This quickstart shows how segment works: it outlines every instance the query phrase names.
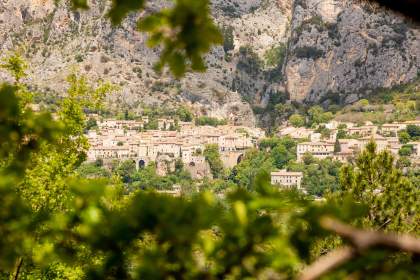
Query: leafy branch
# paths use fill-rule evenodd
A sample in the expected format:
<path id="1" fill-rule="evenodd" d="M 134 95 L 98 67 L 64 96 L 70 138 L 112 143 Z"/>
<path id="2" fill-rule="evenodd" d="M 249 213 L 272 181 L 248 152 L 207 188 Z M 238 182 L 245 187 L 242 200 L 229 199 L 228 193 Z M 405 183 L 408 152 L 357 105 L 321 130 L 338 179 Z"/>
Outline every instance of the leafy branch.
<path id="1" fill-rule="evenodd" d="M 351 245 L 342 247 L 334 250 L 319 259 L 303 271 L 299 279 L 304 280 L 310 280 L 317 279 L 347 262 L 374 247 L 383 247 L 398 251 L 402 251 L 415 254 L 420 255 L 420 239 L 410 235 L 405 234 L 401 235 L 395 234 L 387 234 L 376 231 L 361 230 L 332 218 L 325 217 L 320 220 L 321 227 L 337 234 L 341 237 L 351 242 Z"/>

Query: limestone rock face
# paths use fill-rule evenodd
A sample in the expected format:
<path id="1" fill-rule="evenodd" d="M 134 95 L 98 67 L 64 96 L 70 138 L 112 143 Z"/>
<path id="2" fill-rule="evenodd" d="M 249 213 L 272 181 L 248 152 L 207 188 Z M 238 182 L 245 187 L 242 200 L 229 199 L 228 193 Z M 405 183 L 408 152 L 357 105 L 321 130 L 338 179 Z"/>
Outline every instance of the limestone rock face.
<path id="1" fill-rule="evenodd" d="M 74 70 L 87 75 L 93 81 L 102 78 L 120 86 L 121 92 L 110 97 L 109 108 L 115 112 L 126 108 L 139 113 L 145 104 L 166 107 L 187 104 L 198 114 L 230 119 L 237 124 L 253 126 L 270 118 L 268 114 L 259 114 L 259 121 L 253 113 L 257 111 L 271 111 L 276 102 L 284 102 L 284 96 L 299 102 L 316 102 L 326 104 L 330 102 L 351 103 L 361 98 L 367 93 L 375 89 L 409 82 L 417 77 L 420 65 L 420 27 L 391 12 L 364 5 L 351 0 L 212 0 L 212 10 L 216 23 L 227 33 L 232 33 L 232 46 L 216 47 L 206 56 L 208 72 L 200 74 L 188 74 L 183 80 L 175 80 L 167 72 L 160 76 L 152 70 L 159 54 L 159 49 L 148 49 L 145 44 L 147 36 L 136 31 L 135 26 L 136 19 L 141 15 L 131 15 L 120 27 L 112 27 L 105 17 L 109 0 L 90 0 L 91 10 L 79 12 L 70 10 L 68 2 L 63 0 L 56 6 L 53 0 L 2 0 L 0 4 L 0 49 L 2 54 L 17 49 L 24 53 L 31 66 L 27 82 L 32 87 L 56 96 L 66 89 L 66 76 Z M 147 10 L 151 11 L 169 3 L 164 0 L 149 0 Z M 4 73 L 0 71 L 0 79 L 10 79 Z"/>
<path id="2" fill-rule="evenodd" d="M 285 69 L 287 90 L 292 100 L 302 101 L 319 102 L 331 97 L 342 102 L 352 102 L 361 97 L 370 89 L 382 88 L 409 82 L 417 77 L 420 65 L 420 26 L 409 23 L 403 18 L 389 11 L 377 10 L 373 7 L 357 5 L 354 1 L 322 0 L 300 0 L 295 2 L 293 16 L 291 24 L 292 28 L 288 53 L 288 60 Z"/>
<path id="3" fill-rule="evenodd" d="M 215 48 L 208 56 L 209 70 L 203 74 L 190 74 L 179 82 L 167 73 L 159 76 L 154 72 L 153 67 L 158 58 L 159 49 L 149 49 L 146 45 L 147 36 L 135 30 L 137 18 L 142 15 L 132 15 L 118 27 L 112 27 L 105 15 L 109 1 L 103 0 L 90 1 L 90 9 L 86 11 L 72 11 L 67 1 L 62 1 L 56 6 L 53 0 L 5 0 L 0 2 L 0 47 L 1 53 L 14 50 L 19 50 L 24 53 L 30 65 L 27 82 L 32 88 L 58 95 L 66 89 L 66 77 L 74 71 L 87 75 L 92 82 L 102 78 L 119 86 L 121 92 L 110 97 L 109 108 L 115 111 L 126 109 L 139 111 L 146 105 L 174 107 L 178 104 L 190 104 L 199 116 L 205 114 L 221 118 L 230 117 L 237 124 L 255 126 L 255 118 L 249 104 L 243 101 L 240 95 L 229 88 L 229 77 L 233 64 L 224 60 L 224 52 L 222 47 Z M 241 13 L 249 11 L 254 5 L 259 5 L 261 1 L 251 1 L 243 0 Z M 148 10 L 150 11 L 169 3 L 163 0 L 149 1 Z M 11 78 L 0 71 L 0 80 Z"/>

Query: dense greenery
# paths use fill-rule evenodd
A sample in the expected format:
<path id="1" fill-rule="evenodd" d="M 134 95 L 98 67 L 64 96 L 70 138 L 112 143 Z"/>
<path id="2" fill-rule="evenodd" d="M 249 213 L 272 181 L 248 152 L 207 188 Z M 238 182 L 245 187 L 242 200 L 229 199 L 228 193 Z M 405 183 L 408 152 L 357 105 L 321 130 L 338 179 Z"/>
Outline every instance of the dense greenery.
<path id="1" fill-rule="evenodd" d="M 222 32 L 224 40 L 223 44 L 223 48 L 226 54 L 227 53 L 234 49 L 234 39 L 233 30 L 234 30 L 232 26 L 227 26 L 222 29 Z"/>
<path id="2" fill-rule="evenodd" d="M 361 222 L 365 225 L 376 228 L 380 227 L 385 230 L 402 231 L 413 232 L 418 233 L 420 229 L 420 213 L 418 210 L 420 206 L 420 191 L 419 186 L 415 186 L 408 178 L 403 176 L 401 170 L 394 167 L 394 159 L 388 150 L 376 154 L 376 144 L 370 143 L 357 159 L 355 167 L 348 165 L 343 168 L 340 180 L 342 186 L 346 193 L 350 193 L 355 201 L 361 203 L 365 203 L 369 208 L 369 215 L 364 218 Z M 375 195 L 375 193 L 380 193 L 380 195 Z"/>
<path id="3" fill-rule="evenodd" d="M 205 147 L 205 148 L 203 152 L 203 155 L 209 164 L 212 174 L 214 178 L 220 178 L 223 174 L 224 169 L 223 166 L 223 162 L 222 162 L 220 157 L 219 148 L 217 144 L 210 144 Z"/>
<path id="4" fill-rule="evenodd" d="M 267 175 L 258 172 L 250 178 L 249 190 L 233 187 L 221 204 L 208 191 L 186 199 L 159 195 L 143 191 L 137 191 L 125 197 L 117 180 L 84 179 L 65 174 L 62 169 L 46 183 L 56 183 L 58 174 L 62 176 L 63 190 L 70 195 L 61 197 L 46 191 L 49 197 L 67 201 L 64 210 L 56 211 L 54 206 L 45 212 L 32 207 L 27 203 L 43 196 L 33 192 L 30 200 L 17 194 L 15 187 L 24 179 L 15 176 L 33 168 L 31 158 L 43 154 L 42 145 L 49 145 L 51 150 L 56 147 L 62 148 L 62 142 L 56 142 L 71 126 L 60 131 L 52 119 L 38 119 L 36 130 L 26 118 L 44 118 L 29 111 L 21 112 L 15 88 L 8 86 L 1 89 L 2 106 L 2 121 L 0 125 L 1 131 L 18 133 L 2 133 L 1 152 L 9 160 L 3 163 L 1 170 L 2 213 L 0 217 L 2 273 L 6 276 L 9 271 L 17 277 L 26 277 L 50 279 L 104 279 L 161 279 L 172 277 L 201 279 L 242 278 L 260 278 L 268 271 L 278 277 L 295 277 L 303 264 L 317 256 L 320 247 L 329 250 L 345 241 L 323 229 L 322 219 L 325 215 L 334 216 L 348 222 L 362 221 L 361 225 L 381 225 L 384 221 L 393 220 L 386 225 L 387 230 L 418 232 L 418 225 L 407 221 L 418 221 L 418 199 L 418 190 L 392 166 L 392 159 L 386 152 L 376 155 L 373 144 L 358 158 L 358 168 L 344 167 L 341 178 L 342 192 L 324 203 L 314 203 L 292 191 L 278 191 L 269 186 Z M 364 251 L 363 255 L 331 272 L 335 276 L 367 271 L 370 275 L 402 275 L 410 279 L 419 272 L 410 256 L 394 257 L 382 249 Z M 283 166 L 282 162 L 267 158 L 268 152 L 285 147 L 288 153 L 295 144 L 292 140 L 271 138 L 261 142 L 261 150 L 250 151 L 248 160 L 258 164 L 259 170 L 265 170 L 264 164 Z M 133 165 L 129 162 L 123 162 L 116 167 L 115 172 L 128 182 L 132 179 Z M 239 167 L 236 178 L 241 181 L 247 173 Z M 145 168 L 139 177 L 150 178 L 146 173 L 154 168 L 150 164 L 150 169 Z M 363 204 L 370 200 L 371 211 L 366 212 Z M 379 188 L 384 192 L 382 196 L 374 195 L 373 191 Z M 356 204 L 346 199 L 347 195 L 355 196 Z M 23 140 L 9 139 L 7 135 L 17 135 Z M 384 262 L 387 268 L 386 274 L 381 273 Z M 34 142 L 24 141 L 31 134 Z M 39 185 L 27 186 L 32 189 L 38 189 Z M 325 243 L 333 237 L 337 242 Z M 34 183 L 38 177 L 32 177 Z"/>
<path id="5" fill-rule="evenodd" d="M 288 166 L 291 171 L 299 171 L 303 172 L 302 187 L 310 194 L 316 196 L 323 196 L 327 192 L 332 192 L 336 191 L 340 189 L 339 178 L 339 174 L 340 168 L 342 164 L 340 162 L 329 159 L 318 160 L 309 155 L 308 157 L 304 158 L 303 163 L 292 163 Z"/>
<path id="6" fill-rule="evenodd" d="M 269 67 L 280 67 L 280 69 L 283 65 L 286 52 L 286 45 L 283 43 L 278 46 L 274 47 L 273 47 L 267 51 L 264 55 L 266 65 Z"/>
<path id="7" fill-rule="evenodd" d="M 221 120 L 216 118 L 205 116 L 200 116 L 202 117 L 197 117 L 195 120 L 195 125 L 200 126 L 208 125 L 212 126 L 225 125 L 227 124 L 227 121 L 224 119 Z"/>
<path id="8" fill-rule="evenodd" d="M 398 135 L 400 142 L 404 144 L 409 142 L 412 141 L 416 141 L 420 140 L 420 126 L 414 125 L 407 125 L 407 128 L 398 132 Z"/>
<path id="9" fill-rule="evenodd" d="M 83 77 L 73 74 L 68 77 L 69 89 L 57 106 L 57 119 L 47 112 L 34 113 L 30 108 L 32 94 L 22 82 L 26 67 L 16 54 L 1 65 L 12 74 L 15 85 L 1 84 L 0 90 L 0 276 L 4 279 L 234 279 L 297 278 L 304 267 L 322 255 L 328 256 L 333 250 L 351 248 L 355 253 L 323 273 L 330 279 L 364 276 L 374 279 L 415 279 L 420 273 L 418 253 L 411 247 L 404 247 L 404 252 L 394 243 L 372 248 L 365 240 L 366 234 L 371 238 L 375 232 L 359 232 L 350 226 L 418 235 L 420 231 L 418 173 L 403 176 L 389 152 L 376 153 L 373 142 L 358 157 L 355 165 L 342 166 L 338 188 L 333 180 L 322 185 L 335 193 L 327 195 L 324 202 L 313 202 L 311 198 L 291 190 L 280 190 L 269 185 L 268 172 L 276 168 L 293 167 L 296 143 L 290 139 L 269 138 L 261 142 L 259 148 L 249 151 L 239 165 L 230 172 L 227 182 L 215 181 L 217 188 L 228 189 L 223 198 L 218 198 L 208 191 L 180 198 L 157 194 L 148 188 L 162 188 L 188 178 L 179 164 L 168 178 L 157 178 L 153 163 L 137 172 L 132 161 L 120 162 L 112 167 L 111 174 L 103 170 L 99 161 L 93 165 L 83 165 L 88 147 L 83 131 L 87 124 L 83 109 L 100 107 L 104 97 L 114 86 L 101 82 L 94 86 Z M 167 63 L 176 76 L 181 75 L 188 69 L 200 70 L 204 67 L 201 57 L 220 38 L 209 17 L 207 0 L 177 0 L 172 8 L 153 12 L 140 21 L 140 28 L 148 32 L 153 45 L 163 42 L 163 53 L 158 67 Z M 129 12 L 144 9 L 145 1 L 113 1 L 108 14 L 114 23 L 121 22 Z M 304 160 L 304 172 L 315 178 L 333 176 L 339 168 L 335 163 L 316 162 L 309 158 Z M 351 233 L 358 232 L 358 240 L 350 238 L 327 224 L 332 218 L 347 223 Z M 213 169 L 219 172 L 216 147 L 209 147 L 203 152 Z M 309 113 L 309 126 L 330 116 L 316 108 Z M 73 0 L 74 6 L 87 8 L 87 0 Z M 203 182 L 203 190 L 213 183 Z M 316 164 L 327 166 L 317 170 Z M 312 192 L 318 194 L 319 190 L 313 187 Z M 388 241 L 395 237 L 387 234 Z"/>
<path id="10" fill-rule="evenodd" d="M 301 127 L 305 125 L 305 120 L 302 115 L 296 114 L 294 114 L 290 116 L 288 120 L 291 125 L 295 127 Z"/>

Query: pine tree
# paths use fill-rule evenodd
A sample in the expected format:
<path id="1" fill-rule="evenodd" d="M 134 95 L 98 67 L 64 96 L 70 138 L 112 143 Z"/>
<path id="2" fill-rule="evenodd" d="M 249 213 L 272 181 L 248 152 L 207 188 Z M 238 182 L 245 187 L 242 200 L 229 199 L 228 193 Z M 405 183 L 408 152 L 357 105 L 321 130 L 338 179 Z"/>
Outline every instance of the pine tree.
<path id="1" fill-rule="evenodd" d="M 377 153 L 375 142 L 370 142 L 358 157 L 355 166 L 347 165 L 342 168 L 340 176 L 340 181 L 344 190 L 343 194 L 350 194 L 356 202 L 367 204 L 370 213 L 361 221 L 364 226 L 370 226 L 376 229 L 382 229 L 387 231 L 408 232 L 419 232 L 420 228 L 420 213 L 415 210 L 420 208 L 420 191 L 408 178 L 403 176 L 402 171 L 394 166 L 394 158 L 388 150 Z"/>

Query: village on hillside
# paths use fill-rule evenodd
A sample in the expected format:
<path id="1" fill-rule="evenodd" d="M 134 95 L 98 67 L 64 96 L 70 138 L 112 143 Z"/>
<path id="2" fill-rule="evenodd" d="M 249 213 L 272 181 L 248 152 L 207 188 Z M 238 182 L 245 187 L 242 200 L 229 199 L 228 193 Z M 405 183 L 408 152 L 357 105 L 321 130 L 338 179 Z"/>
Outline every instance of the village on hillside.
<path id="1" fill-rule="evenodd" d="M 317 129 L 285 125 L 280 128 L 277 134 L 278 138 L 287 136 L 297 140 L 307 139 L 307 141 L 298 143 L 296 153 L 297 161 L 300 162 L 304 160 L 305 155 L 310 155 L 315 158 L 320 159 L 330 158 L 345 163 L 352 161 L 356 158 L 357 154 L 364 149 L 369 142 L 373 140 L 377 146 L 377 151 L 389 150 L 397 160 L 401 154 L 401 150 L 406 147 L 410 150 L 409 155 L 409 159 L 413 165 L 420 165 L 420 141 L 409 141 L 406 143 L 402 143 L 397 134 L 404 130 L 409 126 L 414 126 L 420 129 L 420 120 L 416 120 L 396 123 L 388 123 L 380 126 L 367 122 L 363 126 L 358 126 L 354 123 L 348 122 L 340 122 L 333 120 L 325 124 L 320 124 Z M 278 184 L 284 186 L 297 186 L 299 189 L 303 174 L 300 172 L 287 172 L 285 169 L 280 171 L 271 173 L 271 178 L 272 184 Z M 321 126 L 323 133 L 317 132 Z"/>
<path id="2" fill-rule="evenodd" d="M 207 125 L 197 126 L 192 122 L 178 122 L 173 119 L 158 118 L 158 130 L 144 130 L 145 126 L 149 121 L 147 117 L 141 120 L 120 120 L 110 119 L 97 122 L 98 129 L 87 131 L 90 148 L 88 152 L 88 161 L 94 161 L 99 159 L 105 162 L 112 160 L 134 160 L 137 169 L 142 168 L 151 162 L 156 162 L 158 174 L 162 176 L 174 169 L 177 160 L 181 160 L 194 179 L 199 179 L 210 176 L 210 170 L 202 153 L 207 145 L 213 144 L 218 146 L 224 167 L 233 167 L 240 161 L 246 150 L 256 146 L 259 140 L 265 137 L 263 129 L 229 125 L 211 126 Z"/>
<path id="3" fill-rule="evenodd" d="M 211 176 L 210 168 L 202 152 L 207 145 L 217 145 L 222 162 L 226 168 L 231 168 L 240 162 L 246 151 L 251 148 L 258 147 L 258 142 L 267 137 L 262 129 L 243 126 L 227 125 L 212 126 L 208 125 L 197 125 L 193 122 L 182 122 L 169 118 L 159 118 L 157 129 L 149 130 L 145 129 L 149 118 L 144 117 L 140 120 L 97 119 L 97 127 L 86 132 L 90 145 L 88 153 L 88 161 L 102 160 L 105 164 L 114 160 L 134 160 L 137 169 L 143 168 L 153 161 L 156 165 L 158 174 L 162 176 L 175 169 L 176 160 L 181 160 L 185 168 L 190 172 L 193 179 L 201 179 Z M 352 161 L 361 150 L 372 140 L 376 142 L 378 151 L 389 150 L 398 159 L 403 148 L 409 147 L 410 151 L 408 155 L 413 165 L 420 165 L 420 141 L 407 141 L 402 144 L 398 134 L 409 126 L 420 127 L 420 120 L 384 124 L 380 126 L 368 122 L 361 126 L 353 123 L 332 120 L 315 128 L 294 127 L 286 123 L 277 130 L 276 137 L 289 137 L 297 141 L 296 158 L 298 162 L 302 162 L 307 154 L 318 159 L 330 158 L 344 163 Z M 301 188 L 303 173 L 284 170 L 279 170 L 271 173 L 271 184 Z"/>

